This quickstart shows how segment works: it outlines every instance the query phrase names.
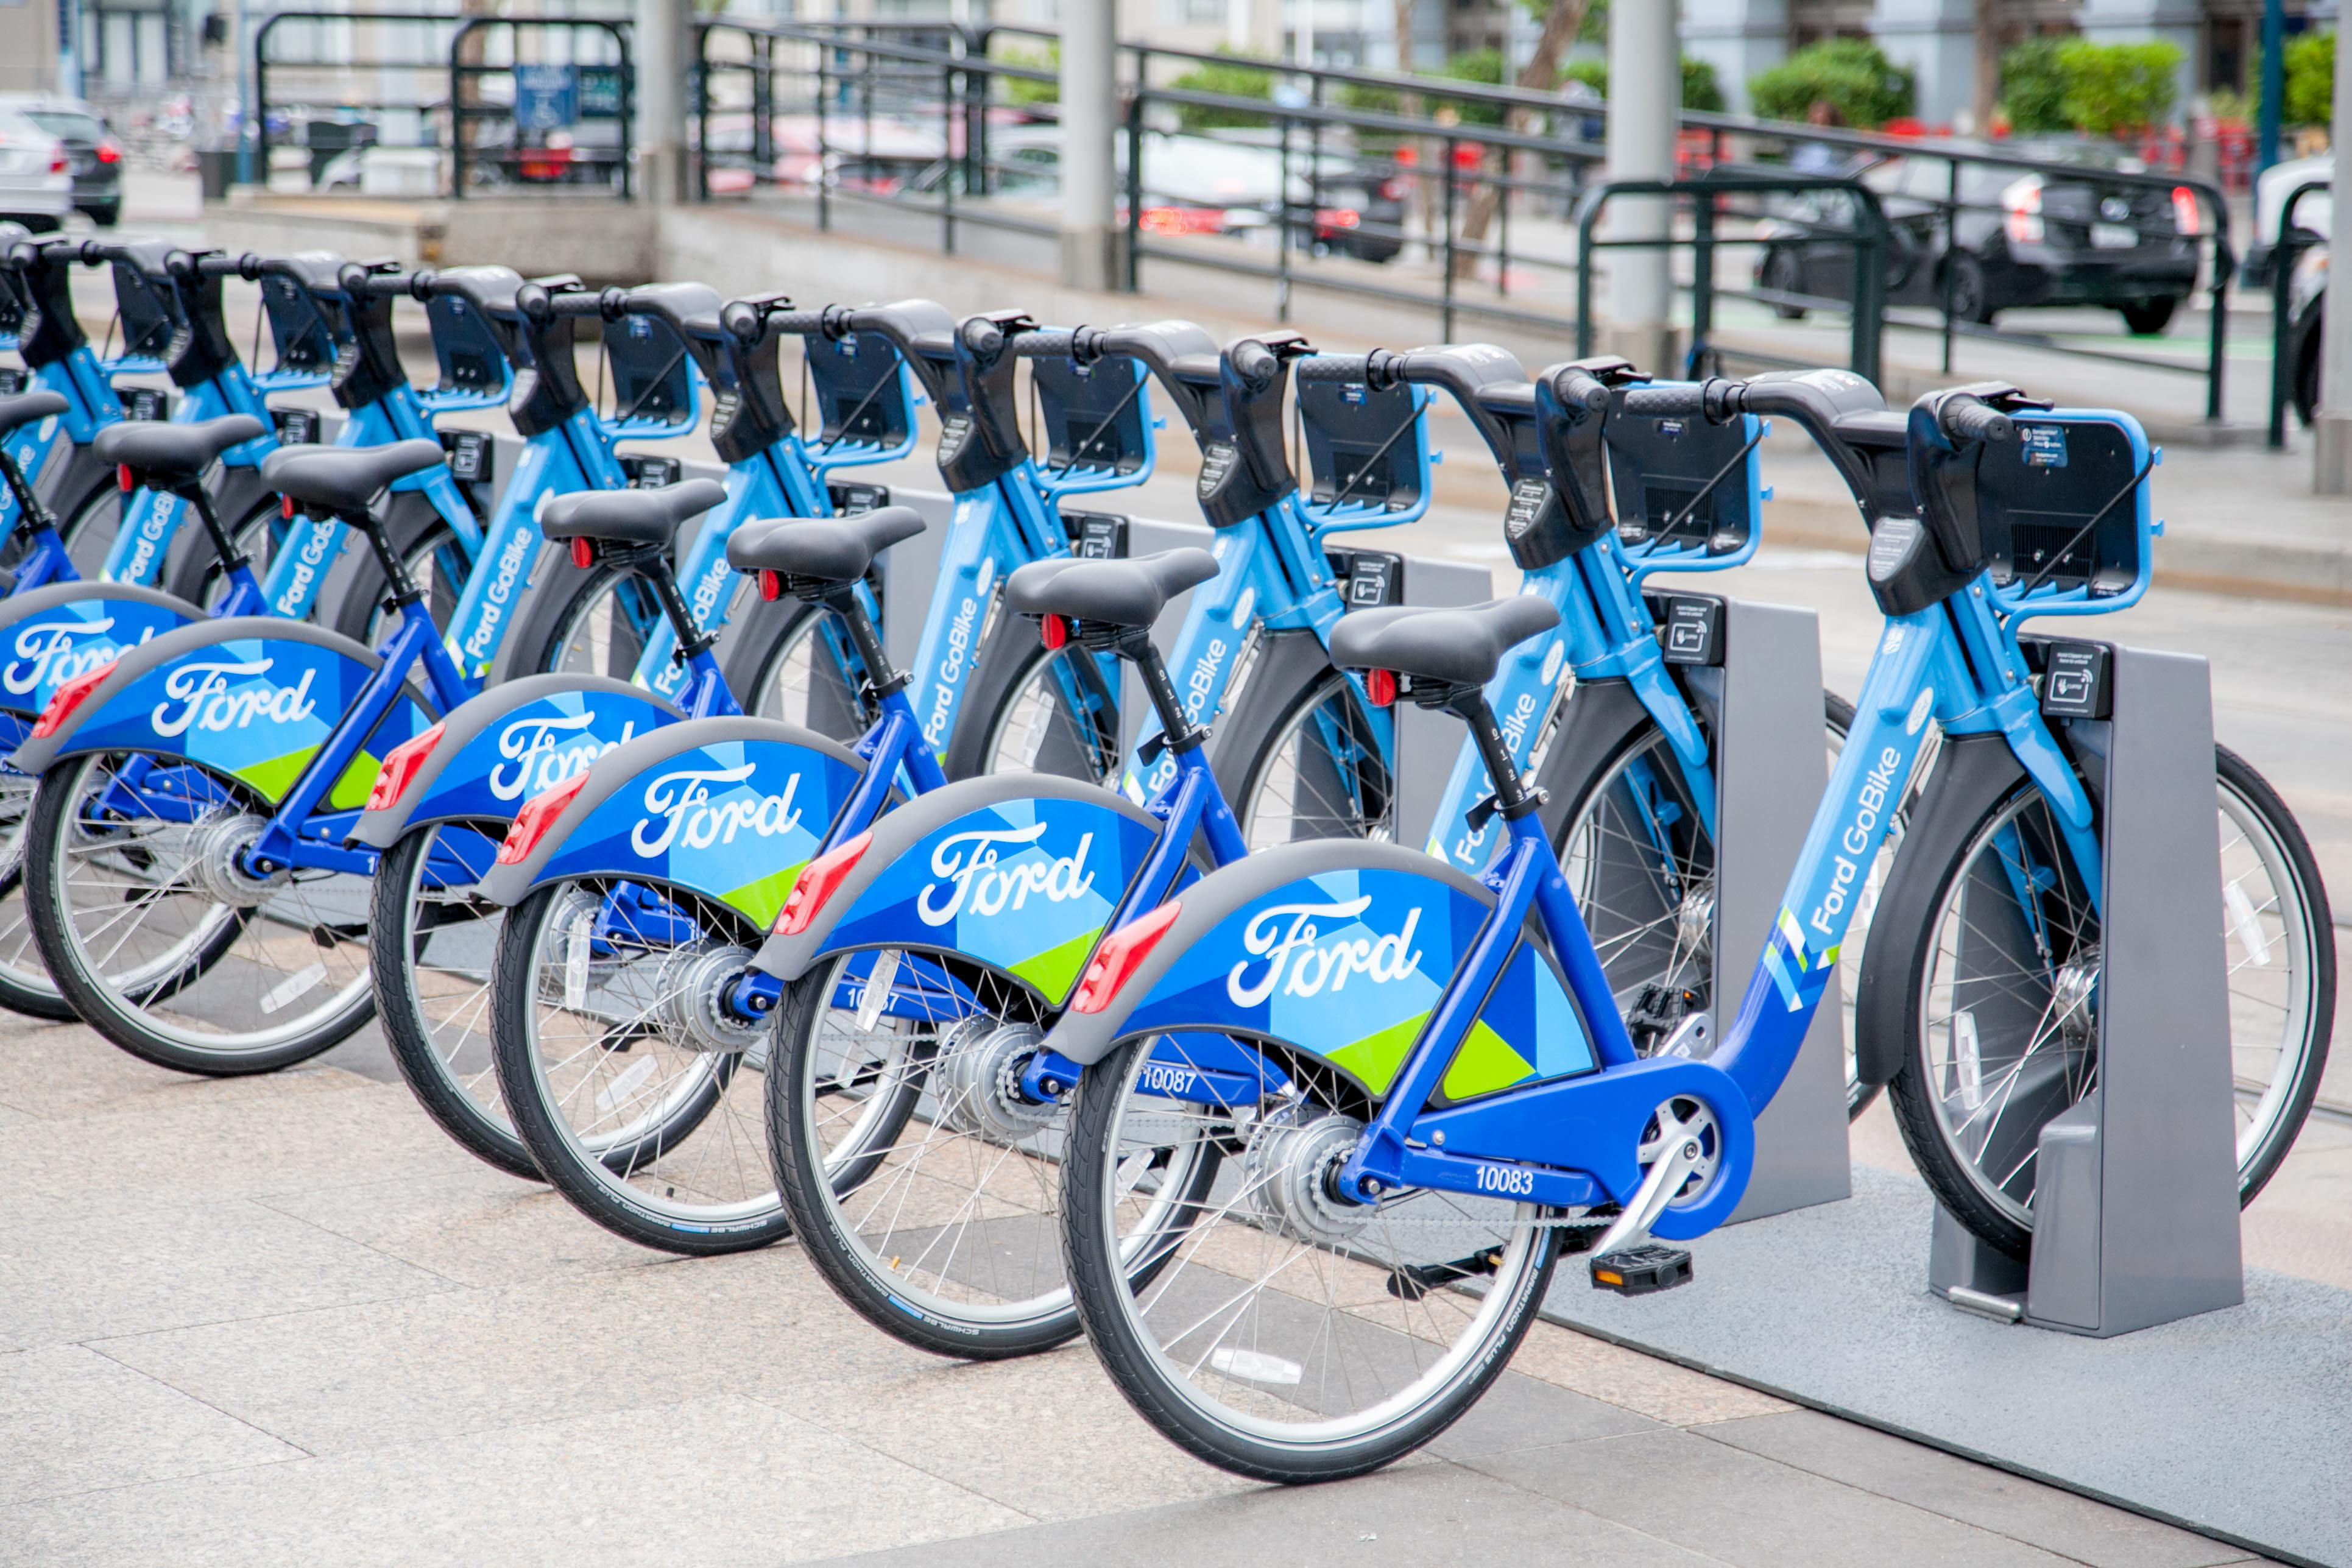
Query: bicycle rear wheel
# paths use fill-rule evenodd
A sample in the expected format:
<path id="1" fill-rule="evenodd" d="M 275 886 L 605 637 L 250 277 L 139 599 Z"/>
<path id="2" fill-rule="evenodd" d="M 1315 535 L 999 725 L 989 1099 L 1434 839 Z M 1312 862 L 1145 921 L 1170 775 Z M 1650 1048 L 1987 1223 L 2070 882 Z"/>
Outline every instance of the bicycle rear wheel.
<path id="1" fill-rule="evenodd" d="M 593 1220 L 639 1244 L 692 1256 L 764 1247 L 789 1233 L 761 1133 L 761 1084 L 770 1049 L 766 1030 L 733 1023 L 720 1001 L 762 937 L 739 913 L 694 894 L 607 877 L 562 880 L 535 891 L 508 912 L 491 973 L 493 1047 L 500 1092 L 517 1132 L 542 1175 Z"/>
<path id="2" fill-rule="evenodd" d="M 365 1024 L 374 1008 L 367 965 L 368 879 L 335 872 L 289 872 L 259 881 L 244 873 L 241 856 L 268 820 L 268 805 L 237 780 L 181 761 L 116 752 L 68 760 L 44 773 L 36 791 L 26 859 L 27 901 L 40 952 L 64 996 L 91 1026 L 131 1053 L 180 1071 L 221 1076 L 272 1071 L 327 1050 Z"/>
<path id="3" fill-rule="evenodd" d="M 1864 1025 L 1903 1030 L 1903 1067 L 1889 1088 L 1900 1131 L 1918 1169 L 1948 1209 L 1988 1243 L 2021 1258 L 2030 1251 L 2040 1129 L 2096 1086 L 2102 923 L 2060 838 L 2053 808 L 2033 784 L 2010 781 L 1975 798 L 1937 799 L 1934 837 L 1899 861 L 1880 910 L 1880 942 L 1865 959 Z M 2237 1112 L 2236 1149 L 2241 1202 L 2251 1202 L 2275 1172 L 2303 1125 L 2325 1068 L 2334 1010 L 2335 953 L 2326 894 L 2301 828 L 2261 776 L 2227 748 L 2217 748 L 2217 807 L 2222 848 L 2223 922 Z"/>
<path id="4" fill-rule="evenodd" d="M 1363 1125 L 1315 1089 L 1215 1110 L 1152 1095 L 1145 1070 L 1186 1059 L 1177 1040 L 1130 1041 L 1088 1070 L 1076 1096 L 1063 1185 L 1064 1243 L 1076 1299 L 1090 1341 L 1124 1395 L 1164 1436 L 1204 1460 L 1253 1479 L 1286 1482 L 1330 1480 L 1380 1468 L 1426 1443 L 1466 1412 L 1507 1363 L 1544 1296 L 1558 1250 L 1549 1214 L 1528 1205 L 1412 1189 L 1363 1209 L 1329 1197 L 1323 1180 L 1351 1150 Z"/>

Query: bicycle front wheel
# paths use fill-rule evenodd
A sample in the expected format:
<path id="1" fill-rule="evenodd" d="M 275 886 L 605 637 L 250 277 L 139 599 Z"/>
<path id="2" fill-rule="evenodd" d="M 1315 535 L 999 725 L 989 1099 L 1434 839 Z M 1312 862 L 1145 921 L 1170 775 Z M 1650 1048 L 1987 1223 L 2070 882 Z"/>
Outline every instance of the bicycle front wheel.
<path id="1" fill-rule="evenodd" d="M 491 974 L 493 1047 L 499 1089 L 516 1131 L 541 1174 L 590 1218 L 638 1244 L 694 1256 L 763 1247 L 787 1235 L 787 1223 L 766 1158 L 760 1084 L 770 1056 L 765 1030 L 735 1023 L 722 998 L 744 970 L 761 934 L 730 909 L 692 894 L 607 877 L 562 880 L 531 894 L 507 913 Z"/>
<path id="2" fill-rule="evenodd" d="M 1125 1045 L 1087 1071 L 1076 1097 L 1063 1186 L 1064 1244 L 1076 1300 L 1089 1338 L 1124 1396 L 1163 1435 L 1202 1459 L 1252 1479 L 1294 1483 L 1340 1479 L 1382 1467 L 1429 1441 L 1466 1411 L 1502 1370 L 1528 1328 L 1551 1276 L 1558 1243 L 1547 1212 L 1524 1204 L 1410 1190 L 1363 1209 L 1330 1198 L 1324 1179 L 1351 1151 L 1363 1125 L 1309 1089 L 1244 1107 L 1212 1108 L 1168 1100 L 1150 1090 L 1187 1057 L 1179 1040 L 1164 1037 Z"/>
<path id="3" fill-rule="evenodd" d="M 272 1071 L 327 1050 L 368 1022 L 373 1006 L 367 961 L 368 879 L 337 872 L 297 871 L 256 880 L 244 870 L 244 854 L 268 822 L 268 805 L 238 781 L 180 760 L 115 752 L 67 760 L 41 775 L 26 843 L 26 900 L 41 955 L 64 996 L 93 1028 L 132 1054 L 176 1070 L 219 1076 Z"/>
<path id="4" fill-rule="evenodd" d="M 1904 1029 L 1904 1066 L 1889 1088 L 1899 1127 L 1916 1165 L 1943 1205 L 1986 1242 L 2021 1258 L 2031 1249 L 2040 1129 L 2096 1086 L 2103 926 L 2040 789 L 2028 782 L 2005 784 L 1990 800 L 1945 802 L 1930 851 L 1897 866 L 1866 965 L 1863 1014 Z M 2240 1201 L 2250 1203 L 2274 1173 L 2300 1130 L 2325 1067 L 2334 1009 L 2335 954 L 2326 895 L 2300 827 L 2262 777 L 2227 748 L 2217 748 L 2217 795 L 2223 895 L 2220 916 L 2226 952 Z"/>
<path id="5" fill-rule="evenodd" d="M 1235 719 L 1235 753 L 1248 759 L 1240 787 L 1232 797 L 1244 837 L 1252 850 L 1300 840 L 1349 837 L 1392 842 L 1397 831 L 1395 784 L 1391 758 L 1385 754 L 1376 727 L 1352 681 L 1340 670 L 1326 668 L 1283 706 L 1262 738 L 1244 735 L 1243 719 Z"/>

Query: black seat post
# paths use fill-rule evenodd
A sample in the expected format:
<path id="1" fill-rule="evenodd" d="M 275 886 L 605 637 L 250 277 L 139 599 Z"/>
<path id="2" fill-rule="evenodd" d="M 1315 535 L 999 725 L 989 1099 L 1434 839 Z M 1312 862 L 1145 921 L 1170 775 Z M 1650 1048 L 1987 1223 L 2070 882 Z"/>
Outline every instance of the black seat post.
<path id="1" fill-rule="evenodd" d="M 1528 787 L 1519 773 L 1482 687 L 1451 687 L 1425 698 L 1416 692 L 1414 700 L 1423 707 L 1441 707 L 1461 718 L 1467 725 L 1493 785 L 1492 808 L 1507 820 L 1515 820 L 1542 806 L 1544 794 Z M 1473 827 L 1484 826 L 1484 815 L 1475 808 L 1470 816 Z"/>
<path id="2" fill-rule="evenodd" d="M 719 639 L 715 633 L 706 631 L 696 621 L 679 588 L 667 552 L 659 546 L 638 545 L 613 554 L 614 563 L 633 572 L 649 586 L 673 631 L 676 646 L 672 658 L 681 665 L 715 646 Z"/>
<path id="3" fill-rule="evenodd" d="M 204 483 L 200 480 L 172 484 L 169 491 L 194 507 L 205 527 L 225 574 L 249 563 L 249 559 L 238 547 L 227 531 Z"/>
<path id="4" fill-rule="evenodd" d="M 45 504 L 26 479 L 15 458 L 5 450 L 5 442 L 0 442 L 0 474 L 16 500 L 21 517 L 26 520 L 37 530 L 54 530 L 58 525 L 56 517 Z"/>
<path id="5" fill-rule="evenodd" d="M 831 586 L 817 601 L 841 622 L 846 630 L 867 673 L 866 693 L 876 701 L 903 689 L 908 682 L 908 677 L 891 664 L 879 630 L 857 596 L 855 584 L 841 584 Z"/>
<path id="6" fill-rule="evenodd" d="M 1161 743 L 1171 752 L 1186 752 L 1198 748 L 1209 738 L 1209 727 L 1194 723 L 1186 711 L 1160 653 L 1147 628 L 1120 628 L 1111 646 L 1119 656 L 1134 663 L 1143 679 L 1146 692 L 1161 723 Z"/>

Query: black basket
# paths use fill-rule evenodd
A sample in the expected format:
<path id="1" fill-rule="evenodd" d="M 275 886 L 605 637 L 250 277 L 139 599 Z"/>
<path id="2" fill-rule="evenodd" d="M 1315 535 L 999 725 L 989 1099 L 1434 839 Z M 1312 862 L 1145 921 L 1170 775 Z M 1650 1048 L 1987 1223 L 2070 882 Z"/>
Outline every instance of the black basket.
<path id="1" fill-rule="evenodd" d="M 614 417 L 656 424 L 683 425 L 691 416 L 693 408 L 692 372 L 687 342 L 668 322 L 652 315 L 629 315 L 604 326 L 604 345 L 613 378 Z"/>
<path id="2" fill-rule="evenodd" d="M 1054 473 L 1131 475 L 1142 468 L 1149 451 L 1146 403 L 1136 362 L 1125 356 L 1108 356 L 1088 366 L 1066 359 L 1041 359 L 1032 363 L 1048 468 Z"/>
<path id="3" fill-rule="evenodd" d="M 508 377 L 506 355 L 492 323 L 468 300 L 451 295 L 435 295 L 425 303 L 438 369 L 440 391 L 495 394 L 506 385 Z"/>
<path id="4" fill-rule="evenodd" d="M 1617 391 L 1621 405 L 1608 425 L 1607 446 L 1619 538 L 1626 546 L 1658 545 L 1724 555 L 1741 549 L 1756 531 L 1755 497 L 1747 473 L 1749 436 L 1745 419 L 1717 425 L 1701 419 L 1631 417 L 1621 410 L 1626 389 Z"/>
<path id="5" fill-rule="evenodd" d="M 121 354 L 163 358 L 179 323 L 175 305 L 166 290 L 136 268 L 116 261 L 111 268 L 122 334 Z"/>
<path id="6" fill-rule="evenodd" d="M 323 374 L 331 369 L 337 354 L 332 329 L 314 297 L 295 279 L 268 274 L 260 279 L 261 299 L 275 350 L 275 369 Z"/>
<path id="7" fill-rule="evenodd" d="M 830 446 L 844 440 L 889 448 L 906 443 L 913 433 L 913 412 L 907 396 L 898 351 L 886 337 L 871 332 L 847 335 L 836 341 L 815 332 L 804 336 L 805 365 L 815 401 L 818 426 L 824 444 Z"/>
<path id="8" fill-rule="evenodd" d="M 1974 483 L 1979 534 L 1994 583 L 2002 587 L 2031 581 L 2035 590 L 2086 588 L 2094 599 L 2129 592 L 2147 570 L 2143 552 L 2147 452 L 2135 432 L 2117 420 L 2098 416 L 2053 417 L 2020 414 L 2015 441 L 1985 446 Z"/>
<path id="9" fill-rule="evenodd" d="M 1422 498 L 1422 441 L 1412 426 L 1416 419 L 1414 389 L 1402 384 L 1380 391 L 1360 382 L 1307 381 L 1297 384 L 1297 402 L 1310 477 L 1309 499 L 1322 505 L 1366 506 L 1398 513 L 1413 509 Z"/>

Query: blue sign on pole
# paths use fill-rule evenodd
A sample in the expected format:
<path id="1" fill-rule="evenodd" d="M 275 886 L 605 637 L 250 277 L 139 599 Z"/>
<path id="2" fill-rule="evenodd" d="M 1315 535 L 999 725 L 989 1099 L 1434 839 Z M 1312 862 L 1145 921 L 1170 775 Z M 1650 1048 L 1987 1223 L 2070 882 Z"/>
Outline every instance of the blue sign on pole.
<path id="1" fill-rule="evenodd" d="M 570 65 L 518 65 L 514 69 L 515 100 L 514 115 L 518 129 L 527 132 L 545 132 L 571 126 L 579 119 L 579 75 L 577 68 Z"/>

